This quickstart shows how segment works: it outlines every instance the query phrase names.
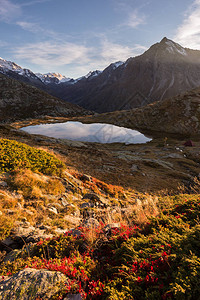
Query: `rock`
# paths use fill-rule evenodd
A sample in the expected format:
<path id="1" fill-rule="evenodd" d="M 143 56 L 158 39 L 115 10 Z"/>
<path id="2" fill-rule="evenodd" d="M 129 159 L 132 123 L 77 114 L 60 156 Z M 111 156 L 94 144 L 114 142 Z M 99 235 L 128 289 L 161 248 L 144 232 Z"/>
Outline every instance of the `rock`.
<path id="1" fill-rule="evenodd" d="M 7 187 L 8 186 L 7 182 L 3 181 L 0 181 L 0 187 Z"/>
<path id="2" fill-rule="evenodd" d="M 6 251 L 2 251 L 2 253 L 0 250 L 0 263 L 6 258 L 4 258 L 6 255 Z"/>
<path id="3" fill-rule="evenodd" d="M 46 206 L 49 207 L 55 207 L 58 211 L 58 209 L 62 209 L 63 208 L 61 204 L 56 202 L 57 203 L 50 203 Z"/>
<path id="4" fill-rule="evenodd" d="M 87 193 L 83 196 L 82 200 L 87 199 L 94 201 L 100 201 L 100 198 L 97 194 L 93 193 Z"/>
<path id="5" fill-rule="evenodd" d="M 56 214 L 58 214 L 58 212 L 56 208 L 54 207 L 48 207 L 48 210 L 53 213 Z"/>
<path id="6" fill-rule="evenodd" d="M 64 218 L 64 220 L 68 222 L 69 223 L 70 223 L 74 226 L 78 226 L 80 224 L 81 220 L 81 218 L 76 217 L 69 215 L 65 215 Z"/>
<path id="7" fill-rule="evenodd" d="M 66 298 L 63 299 L 66 300 L 82 300 L 82 298 L 80 294 L 69 294 L 69 296 L 68 294 Z"/>
<path id="8" fill-rule="evenodd" d="M 47 234 L 46 235 L 45 230 L 41 230 L 32 226 L 31 226 L 29 222 L 17 222 L 15 223 L 19 226 L 14 228 L 11 231 L 11 235 L 2 241 L 1 249 L 8 251 L 8 247 L 12 249 L 19 249 L 23 247 L 25 243 L 30 243 L 30 242 L 34 243 L 44 239 L 53 237 L 53 235 L 51 234 Z"/>
<path id="9" fill-rule="evenodd" d="M 7 238 L 1 241 L 1 244 L 6 246 L 9 247 L 12 245 L 13 245 L 14 242 L 12 238 L 10 237 Z"/>
<path id="10" fill-rule="evenodd" d="M 68 231 L 68 235 L 71 235 L 79 237 L 83 234 L 80 230 L 76 229 L 70 229 L 72 230 Z"/>
<path id="11" fill-rule="evenodd" d="M 183 155 L 178 153 L 171 153 L 167 155 L 166 154 L 165 158 L 169 158 L 182 159 L 183 157 Z M 181 151 L 180 149 L 179 151 Z"/>
<path id="12" fill-rule="evenodd" d="M 90 218 L 86 219 L 83 223 L 84 226 L 89 227 L 99 227 L 100 225 L 100 224 L 97 219 L 93 218 Z"/>
<path id="13" fill-rule="evenodd" d="M 41 230 L 48 230 L 52 228 L 50 226 L 41 224 L 42 225 L 40 225 L 37 227 Z"/>
<path id="14" fill-rule="evenodd" d="M 6 209 L 4 210 L 6 214 L 11 215 L 12 215 L 16 212 L 15 211 L 10 209 Z"/>
<path id="15" fill-rule="evenodd" d="M 27 269 L 22 270 L 15 274 L 11 277 L 5 280 L 0 282 L 0 300 L 8 299 L 17 300 L 31 300 L 39 298 L 39 297 L 44 300 L 49 299 L 55 294 L 64 288 L 65 284 L 68 280 L 66 276 L 59 272 L 44 270 L 38 270 L 30 268 L 25 268 Z"/>
<path id="16" fill-rule="evenodd" d="M 4 262 L 9 262 L 7 261 L 12 262 L 16 259 L 16 258 L 19 253 L 21 253 L 21 250 L 15 249 L 14 250 L 8 253 L 4 259 Z"/>
<path id="17" fill-rule="evenodd" d="M 142 201 L 139 199 L 135 199 L 135 204 L 138 206 L 142 206 Z"/>
<path id="18" fill-rule="evenodd" d="M 27 218 L 26 217 L 22 217 L 21 220 L 23 222 L 27 222 Z M 29 222 L 29 224 L 30 224 L 30 223 Z"/>
<path id="19" fill-rule="evenodd" d="M 94 207 L 94 204 L 87 202 L 85 202 L 81 204 L 81 207 L 82 209 L 87 208 Z"/>
<path id="20" fill-rule="evenodd" d="M 68 201 L 63 198 L 61 198 L 61 204 L 65 207 L 69 205 Z"/>
<path id="21" fill-rule="evenodd" d="M 91 176 L 84 174 L 82 174 L 80 178 L 80 180 L 86 182 L 84 181 L 89 181 L 90 183 L 91 179 Z"/>
<path id="22" fill-rule="evenodd" d="M 133 164 L 131 167 L 131 171 L 133 172 L 137 172 L 139 169 L 137 165 Z"/>
<path id="23" fill-rule="evenodd" d="M 22 204 L 18 202 L 17 205 L 18 209 L 21 209 L 19 210 L 23 209 L 23 208 Z"/>
<path id="24" fill-rule="evenodd" d="M 78 209 L 77 208 L 73 214 L 75 217 L 80 217 L 80 210 Z"/>
<path id="25" fill-rule="evenodd" d="M 115 229 L 120 227 L 121 226 L 120 223 L 112 223 L 108 224 L 103 228 L 106 233 L 110 232 L 111 229 Z"/>
<path id="26" fill-rule="evenodd" d="M 92 204 L 93 202 L 93 206 L 100 207 L 105 207 L 109 205 L 108 200 L 94 193 L 87 193 L 82 197 L 82 201 L 83 200 L 87 199 L 91 201 Z"/>
<path id="27" fill-rule="evenodd" d="M 198 118 L 196 116 L 192 116 L 191 119 L 195 122 L 199 122 Z"/>
<path id="28" fill-rule="evenodd" d="M 28 228 L 30 230 L 35 230 L 35 227 L 31 226 L 30 222 L 27 221 L 25 217 L 24 219 L 23 217 L 22 222 L 19 223 L 20 226 L 24 228 Z"/>
<path id="29" fill-rule="evenodd" d="M 23 209 L 23 212 L 27 214 L 32 216 L 33 214 L 34 216 L 34 212 L 28 209 Z"/>
<path id="30" fill-rule="evenodd" d="M 57 229 L 54 229 L 54 232 L 58 235 L 64 234 L 66 231 L 66 229 L 59 228 L 55 228 Z"/>

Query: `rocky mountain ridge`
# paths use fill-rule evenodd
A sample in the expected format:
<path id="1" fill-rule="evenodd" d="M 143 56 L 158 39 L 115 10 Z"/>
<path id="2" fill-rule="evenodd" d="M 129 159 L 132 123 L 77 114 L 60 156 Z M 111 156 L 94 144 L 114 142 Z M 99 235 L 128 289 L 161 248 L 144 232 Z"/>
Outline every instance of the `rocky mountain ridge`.
<path id="1" fill-rule="evenodd" d="M 130 58 L 125 62 L 118 62 L 110 64 L 107 68 L 102 71 L 96 71 L 90 72 L 85 76 L 75 79 L 68 78 L 58 73 L 35 74 L 29 70 L 22 68 L 14 63 L 8 62 L 2 59 L 0 61 L 0 71 L 8 76 L 38 87 L 57 97 L 79 105 L 87 109 L 102 113 L 102 112 L 129 109 L 146 105 L 153 102 L 166 99 L 200 86 L 200 51 L 185 48 L 171 40 L 164 38 L 159 42 L 155 44 L 140 56 Z"/>
<path id="2" fill-rule="evenodd" d="M 98 75 L 102 72 L 98 70 L 94 71 L 91 71 L 87 74 L 78 78 L 74 79 L 75 78 L 69 78 L 59 73 L 53 72 L 43 74 L 41 73 L 35 73 L 28 69 L 24 68 L 23 68 L 14 62 L 8 61 L 0 57 L 0 73 L 5 74 L 3 75 L 8 75 L 9 77 L 17 79 L 23 82 L 29 82 L 29 84 L 36 85 L 40 85 L 41 88 L 42 86 L 41 82 L 42 83 L 44 84 L 43 89 L 45 88 L 45 85 L 58 84 L 63 83 L 74 84 L 83 79 L 86 78 L 86 79 L 98 76 Z M 116 62 L 116 67 L 117 65 L 122 62 Z"/>
<path id="3" fill-rule="evenodd" d="M 163 100 L 200 86 L 200 51 L 184 48 L 165 37 L 161 42 L 154 45 L 143 54 L 134 58 L 130 58 L 124 63 L 114 70 L 109 67 L 104 70 L 100 75 L 89 82 L 79 81 L 75 86 L 67 87 L 64 83 L 60 88 L 58 92 L 62 99 L 67 99 L 82 106 L 101 113 L 109 111 L 128 109 L 144 106 L 148 104 L 159 100 Z"/>
<path id="4" fill-rule="evenodd" d="M 1 73 L 0 75 L 0 121 L 8 122 L 11 120 L 42 116 L 48 115 L 51 116 L 66 116 L 70 117 L 84 114 L 88 114 L 88 112 L 82 108 L 70 103 L 68 103 L 50 95 L 43 91 L 14 79 L 9 78 Z"/>
<path id="5" fill-rule="evenodd" d="M 114 124 L 115 125 L 133 129 L 137 129 L 143 132 L 149 132 L 149 134 L 154 136 L 156 133 L 160 133 L 160 135 L 171 134 L 179 135 L 188 136 L 200 135 L 200 88 L 197 88 L 174 97 L 160 101 L 155 102 L 144 107 L 127 110 L 118 111 L 114 112 L 110 112 L 92 116 L 82 118 L 78 118 L 78 120 L 82 120 L 82 122 L 95 123 L 99 122 L 106 123 Z"/>

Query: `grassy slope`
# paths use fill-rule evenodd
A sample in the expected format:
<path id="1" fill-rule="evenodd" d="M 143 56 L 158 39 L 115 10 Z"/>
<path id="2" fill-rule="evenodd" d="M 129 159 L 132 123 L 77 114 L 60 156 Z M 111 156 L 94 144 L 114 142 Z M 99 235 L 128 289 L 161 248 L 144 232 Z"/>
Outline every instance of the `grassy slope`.
<path id="1" fill-rule="evenodd" d="M 141 207 L 134 211 L 131 217 L 118 228 L 105 231 L 106 222 L 95 229 L 89 229 L 85 227 L 79 228 L 82 234 L 74 237 L 69 232 L 58 237 L 39 242 L 31 247 L 28 255 L 25 248 L 13 262 L 2 265 L 1 270 L 1 275 L 10 275 L 27 266 L 41 269 L 58 270 L 63 273 L 70 279 L 62 291 L 53 298 L 60 299 L 65 297 L 67 293 L 81 293 L 84 299 L 111 299 L 115 300 L 128 299 L 199 299 L 199 288 L 200 258 L 199 254 L 200 244 L 199 240 L 200 236 L 199 218 L 200 194 L 178 194 L 180 195 L 160 197 L 156 205 L 158 212 L 157 216 L 152 217 L 147 221 L 139 224 L 136 217 L 144 209 L 146 198 L 142 198 Z M 97 180 L 87 181 L 82 183 L 88 188 L 90 184 L 96 193 L 100 187 L 106 194 L 123 193 L 123 189 L 112 188 Z M 26 189 L 18 179 L 22 175 L 31 178 L 32 174 L 15 171 L 12 176 L 13 181 L 21 190 L 26 202 L 31 196 L 30 192 L 26 195 Z M 41 152 L 22 144 L 18 144 L 18 152 L 22 151 L 22 155 L 27 152 L 36 154 L 35 159 L 41 162 Z M 16 142 L 5 141 L 12 147 L 16 147 Z M 1 203 L 8 203 L 9 199 L 5 197 Z M 7 156 L 11 159 L 13 152 L 11 151 Z M 4 148 L 2 143 L 1 152 L 9 147 Z M 80 180 L 82 176 L 74 174 Z M 42 152 L 42 157 L 49 155 Z M 117 200 L 120 195 L 114 194 Z M 57 160 L 52 155 L 51 160 Z M 60 162 L 58 169 L 63 166 Z M 17 179 L 16 174 L 21 175 Z M 124 202 L 129 201 L 128 197 Z"/>

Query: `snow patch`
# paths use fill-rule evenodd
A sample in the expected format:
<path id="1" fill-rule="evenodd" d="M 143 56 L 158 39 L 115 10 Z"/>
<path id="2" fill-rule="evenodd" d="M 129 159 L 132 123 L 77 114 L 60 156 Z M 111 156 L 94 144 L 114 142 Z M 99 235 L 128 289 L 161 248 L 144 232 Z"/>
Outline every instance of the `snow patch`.
<path id="1" fill-rule="evenodd" d="M 86 77 L 84 78 L 90 78 L 88 77 L 92 78 L 90 77 L 95 77 L 102 73 L 102 71 L 98 70 L 94 71 L 91 71 L 86 75 L 82 78 Z"/>
<path id="2" fill-rule="evenodd" d="M 186 50 L 181 46 L 180 45 L 169 40 L 168 40 L 164 43 L 167 44 L 168 47 L 166 48 L 168 52 L 172 53 L 175 54 L 173 53 L 178 53 L 182 55 L 186 56 L 187 54 Z"/>
<path id="3" fill-rule="evenodd" d="M 13 62 L 5 60 L 1 58 L 0 59 L 0 68 L 4 69 L 4 71 L 15 71 L 15 72 L 17 71 L 18 73 L 22 71 L 23 70 L 20 66 Z"/>
<path id="4" fill-rule="evenodd" d="M 123 64 L 125 63 L 121 61 L 117 61 L 119 62 L 112 63 L 111 65 L 113 69 L 114 70 Z"/>
<path id="5" fill-rule="evenodd" d="M 43 74 L 39 73 L 36 73 L 36 75 L 42 82 L 47 84 L 50 83 L 55 83 L 57 84 L 71 81 L 72 79 L 60 74 L 61 73 L 56 73 L 52 72 L 50 73 Z"/>

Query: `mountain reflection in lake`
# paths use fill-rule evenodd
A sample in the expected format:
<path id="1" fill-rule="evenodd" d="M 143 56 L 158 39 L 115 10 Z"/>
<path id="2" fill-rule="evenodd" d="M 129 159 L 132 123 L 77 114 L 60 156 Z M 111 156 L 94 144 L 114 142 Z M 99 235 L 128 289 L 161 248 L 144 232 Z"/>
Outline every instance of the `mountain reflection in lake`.
<path id="1" fill-rule="evenodd" d="M 151 139 L 142 134 L 138 131 L 130 129 L 109 124 L 99 123 L 85 124 L 78 122 L 69 121 L 64 123 L 44 124 L 32 126 L 25 127 L 21 128 L 22 130 L 32 134 L 39 134 L 51 137 L 58 138 L 67 139 L 77 141 L 93 142 L 102 143 L 121 143 L 130 144 L 145 143 L 151 140 Z"/>

